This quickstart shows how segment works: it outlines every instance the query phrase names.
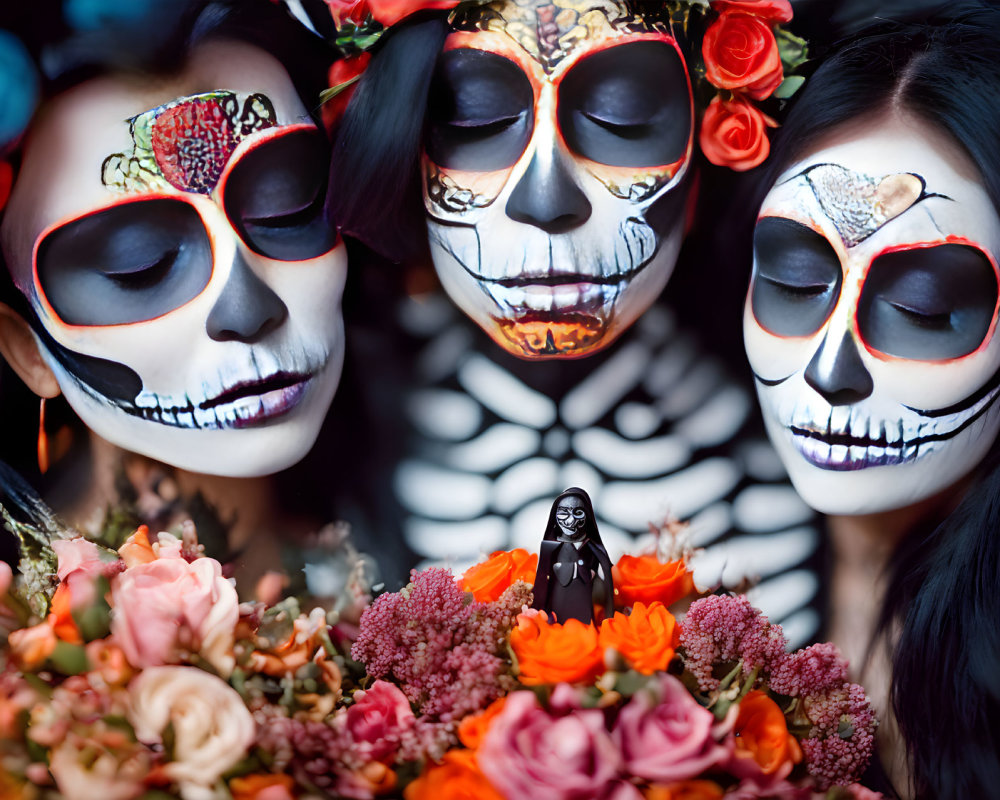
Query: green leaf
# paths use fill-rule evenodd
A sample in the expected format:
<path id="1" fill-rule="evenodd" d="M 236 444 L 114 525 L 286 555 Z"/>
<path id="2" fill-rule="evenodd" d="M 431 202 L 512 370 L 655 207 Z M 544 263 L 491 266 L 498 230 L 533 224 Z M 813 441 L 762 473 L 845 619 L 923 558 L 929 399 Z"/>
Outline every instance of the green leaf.
<path id="1" fill-rule="evenodd" d="M 332 99 L 354 84 L 360 79 L 361 75 L 357 75 L 346 81 L 324 90 L 320 94 L 320 102 L 325 103 Z"/>
<path id="2" fill-rule="evenodd" d="M 76 675 L 88 671 L 90 665 L 84 647 L 59 640 L 48 660 L 59 673 L 66 675 Z"/>
<path id="3" fill-rule="evenodd" d="M 808 44 L 806 40 L 791 33 L 779 27 L 774 30 L 781 60 L 786 73 L 792 71 L 806 61 L 808 57 Z"/>
<path id="4" fill-rule="evenodd" d="M 797 76 L 793 75 L 785 78 L 772 95 L 776 99 L 787 99 L 793 96 L 801 87 L 805 82 L 804 76 Z"/>
<path id="5" fill-rule="evenodd" d="M 92 605 L 71 610 L 71 615 L 84 641 L 88 642 L 103 638 L 110 633 L 110 607 L 105 598 L 110 589 L 107 579 L 100 575 L 95 582 L 95 601 Z"/>

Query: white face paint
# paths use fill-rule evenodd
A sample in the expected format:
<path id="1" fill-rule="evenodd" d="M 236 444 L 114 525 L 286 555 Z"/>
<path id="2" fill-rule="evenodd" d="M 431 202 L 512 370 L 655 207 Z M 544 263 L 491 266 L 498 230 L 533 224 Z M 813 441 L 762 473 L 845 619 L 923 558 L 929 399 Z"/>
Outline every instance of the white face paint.
<path id="1" fill-rule="evenodd" d="M 918 119 L 898 116 L 840 129 L 820 149 L 787 170 L 763 202 L 755 238 L 755 266 L 744 314 L 744 337 L 768 432 L 803 499 L 822 512 L 841 514 L 871 513 L 907 507 L 948 487 L 969 473 L 990 449 L 1000 427 L 1000 338 L 995 335 L 998 302 L 996 254 L 1000 252 L 1000 220 L 974 165 L 952 139 Z"/>
<path id="2" fill-rule="evenodd" d="M 489 14 L 456 19 L 431 90 L 428 143 L 423 160 L 424 194 L 432 256 L 442 284 L 453 300 L 502 347 L 523 358 L 570 358 L 588 355 L 608 345 L 657 298 L 672 271 L 682 239 L 688 174 L 693 144 L 693 105 L 685 62 L 664 21 L 637 15 L 611 0 L 593 5 L 572 0 L 519 2 L 491 3 Z"/>
<path id="3" fill-rule="evenodd" d="M 37 318 L 36 339 L 72 407 L 93 431 L 121 447 L 188 470 L 239 477 L 273 473 L 298 461 L 312 447 L 338 384 L 343 354 L 340 302 L 346 270 L 345 248 L 323 222 L 325 140 L 309 119 L 281 65 L 263 51 L 237 43 L 216 42 L 197 49 L 185 72 L 175 80 L 142 84 L 120 77 L 87 82 L 55 100 L 32 134 L 0 234 L 11 273 Z"/>

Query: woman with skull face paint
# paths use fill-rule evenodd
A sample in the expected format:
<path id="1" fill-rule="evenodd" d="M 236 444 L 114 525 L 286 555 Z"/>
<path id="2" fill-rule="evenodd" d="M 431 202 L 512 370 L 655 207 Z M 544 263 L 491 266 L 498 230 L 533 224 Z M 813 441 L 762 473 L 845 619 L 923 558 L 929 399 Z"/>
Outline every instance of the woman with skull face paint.
<path id="1" fill-rule="evenodd" d="M 33 392 L 46 399 L 62 393 L 90 430 L 87 478 L 74 500 L 61 508 L 71 522 L 88 521 L 118 496 L 115 477 L 124 467 L 142 506 L 162 501 L 153 490 L 165 474 L 172 493 L 208 499 L 222 519 L 236 519 L 229 547 L 258 553 L 250 574 L 273 564 L 274 533 L 327 520 L 331 508 L 315 509 L 316 519 L 291 525 L 270 475 L 296 464 L 313 446 L 339 382 L 344 349 L 340 302 L 346 270 L 346 249 L 323 215 L 329 150 L 325 135 L 312 119 L 281 62 L 249 41 L 265 43 L 322 78 L 328 54 L 282 12 L 266 3 L 235 6 L 194 2 L 183 15 L 178 7 L 157 23 L 177 32 L 168 43 L 125 24 L 60 41 L 58 7 L 44 22 L 49 63 L 62 67 L 26 136 L 18 173 L 0 228 L 7 279 L 0 311 L 0 347 L 7 362 Z"/>
<path id="2" fill-rule="evenodd" d="M 830 637 L 859 665 L 870 637 L 880 631 L 887 649 L 872 646 L 862 679 L 876 697 L 887 689 L 909 761 L 894 754 L 892 718 L 883 727 L 883 757 L 903 796 L 941 799 L 995 796 L 1000 782 L 1000 699 L 995 678 L 1000 670 L 1000 405 L 1000 338 L 998 334 L 1000 234 L 1000 112 L 991 99 L 1000 87 L 1000 12 L 952 3 L 947 18 L 880 29 L 849 42 L 815 72 L 784 127 L 754 236 L 754 270 L 744 318 L 746 347 L 770 435 L 802 497 L 827 515 L 832 544 Z"/>
<path id="3" fill-rule="evenodd" d="M 706 22 L 693 3 L 648 4 L 621 0 L 497 0 L 411 15 L 385 33 L 355 91 L 339 135 L 331 178 L 331 205 L 344 230 L 392 257 L 433 265 L 458 310 L 439 293 L 424 290 L 386 305 L 381 327 L 398 332 L 396 351 L 408 354 L 409 391 L 398 416 L 409 425 L 406 450 L 392 481 L 408 544 L 429 562 L 462 563 L 499 547 L 533 547 L 555 494 L 567 485 L 584 486 L 593 498 L 604 540 L 611 552 L 624 552 L 670 515 L 697 519 L 698 544 L 712 544 L 703 578 L 737 586 L 748 574 L 762 577 L 759 600 L 798 642 L 812 636 L 818 616 L 810 606 L 819 584 L 808 564 L 820 539 L 810 512 L 792 490 L 751 419 L 748 393 L 700 345 L 700 333 L 680 328 L 676 303 L 654 302 L 670 275 L 687 228 L 699 158 L 697 107 L 702 101 L 689 40 Z M 689 26 L 669 22 L 669 12 L 687 6 Z M 791 14 L 785 3 L 737 4 Z"/>

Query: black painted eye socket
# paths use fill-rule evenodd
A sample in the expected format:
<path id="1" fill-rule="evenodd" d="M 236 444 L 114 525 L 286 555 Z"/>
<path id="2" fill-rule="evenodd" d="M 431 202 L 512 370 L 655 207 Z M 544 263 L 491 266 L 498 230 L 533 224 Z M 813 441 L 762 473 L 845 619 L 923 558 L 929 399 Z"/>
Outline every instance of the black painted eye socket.
<path id="1" fill-rule="evenodd" d="M 445 168 L 483 172 L 508 168 L 517 162 L 529 141 L 534 122 L 533 117 L 534 94 L 527 76 L 513 61 L 495 54 L 473 49 L 461 48 L 446 52 L 440 57 L 431 85 L 427 116 L 426 151 L 431 161 Z"/>
<path id="2" fill-rule="evenodd" d="M 560 85 L 558 104 L 559 125 L 569 147 L 582 156 L 596 162 L 613 166 L 648 167 L 675 163 L 684 157 L 687 150 L 692 125 L 689 88 L 683 62 L 676 49 L 666 42 L 641 41 L 618 45 L 583 58 L 567 73 Z"/>
<path id="3" fill-rule="evenodd" d="M 213 259 L 212 246 L 197 209 L 185 202 L 164 197 L 120 204 L 72 221 L 49 232 L 39 244 L 37 254 L 37 270 L 42 290 L 59 317 L 68 325 L 95 326 L 133 323 L 151 319 L 174 310 L 195 297 L 207 286 L 212 274 Z"/>
<path id="4" fill-rule="evenodd" d="M 997 276 L 989 259 L 976 248 L 959 244 L 947 243 L 931 247 L 921 247 L 884 254 L 872 263 L 859 300 L 858 323 L 860 333 L 867 345 L 887 355 L 910 359 L 937 360 L 961 357 L 976 350 L 988 334 L 998 298 Z"/>
<path id="5" fill-rule="evenodd" d="M 817 232 L 792 220 L 776 217 L 765 217 L 758 222 L 754 236 L 755 265 L 751 291 L 751 307 L 756 320 L 768 331 L 780 336 L 808 336 L 819 330 L 832 312 L 839 298 L 843 276 L 840 261 L 830 243 Z"/>
<path id="6" fill-rule="evenodd" d="M 337 233 L 327 220 L 324 211 L 330 153 L 325 137 L 316 129 L 293 131 L 262 143 L 242 157 L 233 167 L 225 183 L 223 203 L 226 214 L 244 242 L 252 251 L 269 258 L 286 261 L 299 261 L 314 258 L 330 251 L 337 242 Z"/>

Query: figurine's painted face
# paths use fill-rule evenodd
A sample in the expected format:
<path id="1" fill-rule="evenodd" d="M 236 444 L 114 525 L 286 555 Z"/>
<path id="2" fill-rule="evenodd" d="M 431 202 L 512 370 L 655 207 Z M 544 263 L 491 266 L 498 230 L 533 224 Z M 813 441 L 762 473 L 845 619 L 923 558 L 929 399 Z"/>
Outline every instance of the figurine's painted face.
<path id="1" fill-rule="evenodd" d="M 281 65 L 261 50 L 230 42 L 215 42 L 196 51 L 183 75 L 164 82 L 117 77 L 91 80 L 56 99 L 34 129 L 0 234 L 7 265 L 41 325 L 35 336 L 68 401 L 92 430 L 119 446 L 189 470 L 235 476 L 261 475 L 283 469 L 303 457 L 314 441 L 338 384 L 343 352 L 340 303 L 346 266 L 345 249 L 323 220 L 324 177 L 329 157 L 324 136 L 310 121 Z"/>
<path id="2" fill-rule="evenodd" d="M 432 256 L 443 285 L 454 301 L 500 345 L 521 358 L 581 357 L 607 346 L 657 298 L 672 271 L 681 241 L 693 143 L 693 101 L 686 66 L 668 23 L 654 16 L 640 16 L 614 0 L 499 0 L 469 9 L 455 19 L 432 84 L 423 168 L 424 194 Z"/>
<path id="3" fill-rule="evenodd" d="M 755 265 L 744 317 L 745 341 L 768 431 L 799 492 L 810 505 L 826 513 L 859 514 L 903 508 L 945 489 L 969 473 L 991 447 L 1000 426 L 1000 337 L 996 337 L 1000 219 L 972 162 L 951 138 L 913 117 L 897 116 L 836 131 L 822 147 L 787 171 L 765 199 L 755 233 Z"/>
<path id="4" fill-rule="evenodd" d="M 586 511 L 582 500 L 578 496 L 570 495 L 560 501 L 555 512 L 556 521 L 559 526 L 564 537 L 571 540 L 579 540 L 585 536 Z"/>

